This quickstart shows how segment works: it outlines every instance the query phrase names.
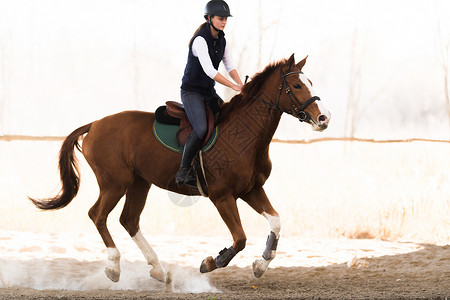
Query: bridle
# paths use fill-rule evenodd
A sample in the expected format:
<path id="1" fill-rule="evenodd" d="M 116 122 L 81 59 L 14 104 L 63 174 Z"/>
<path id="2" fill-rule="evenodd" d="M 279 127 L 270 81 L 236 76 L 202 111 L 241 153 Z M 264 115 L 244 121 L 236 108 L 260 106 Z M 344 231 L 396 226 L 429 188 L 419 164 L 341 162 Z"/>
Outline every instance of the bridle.
<path id="1" fill-rule="evenodd" d="M 300 122 L 306 122 L 311 123 L 312 119 L 308 113 L 304 111 L 309 105 L 316 101 L 320 101 L 320 98 L 318 96 L 314 96 L 302 104 L 298 99 L 292 92 L 286 80 L 287 76 L 295 74 L 304 74 L 300 71 L 294 71 L 283 74 L 282 70 L 280 70 L 281 78 L 281 84 L 279 88 L 279 92 L 277 100 L 275 104 L 265 101 L 259 98 L 258 100 L 264 103 L 274 107 L 278 110 L 289 114 L 299 119 Z M 286 86 L 285 91 L 288 95 L 291 102 L 291 109 L 286 110 L 286 109 L 281 108 L 280 104 L 280 100 L 282 93 L 284 84 Z"/>

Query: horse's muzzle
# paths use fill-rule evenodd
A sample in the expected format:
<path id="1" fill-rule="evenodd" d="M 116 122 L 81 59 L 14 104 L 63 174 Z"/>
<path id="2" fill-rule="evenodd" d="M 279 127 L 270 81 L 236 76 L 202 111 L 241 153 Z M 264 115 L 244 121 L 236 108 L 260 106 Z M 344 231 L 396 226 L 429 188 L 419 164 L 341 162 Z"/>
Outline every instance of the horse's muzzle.
<path id="1" fill-rule="evenodd" d="M 317 122 L 314 122 L 312 119 L 311 122 L 310 122 L 312 126 L 314 131 L 322 131 L 326 129 L 327 129 L 330 118 L 325 115 L 319 115 L 317 119 Z"/>

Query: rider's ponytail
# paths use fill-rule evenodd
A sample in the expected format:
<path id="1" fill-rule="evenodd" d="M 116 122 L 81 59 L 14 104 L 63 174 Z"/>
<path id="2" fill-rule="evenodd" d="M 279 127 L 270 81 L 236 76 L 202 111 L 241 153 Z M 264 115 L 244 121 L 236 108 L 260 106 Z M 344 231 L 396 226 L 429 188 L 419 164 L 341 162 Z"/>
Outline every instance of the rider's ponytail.
<path id="1" fill-rule="evenodd" d="M 198 28 L 194 33 L 189 42 L 188 46 L 190 46 L 194 38 L 198 32 L 208 24 L 206 21 L 205 23 L 204 23 L 198 27 Z"/>

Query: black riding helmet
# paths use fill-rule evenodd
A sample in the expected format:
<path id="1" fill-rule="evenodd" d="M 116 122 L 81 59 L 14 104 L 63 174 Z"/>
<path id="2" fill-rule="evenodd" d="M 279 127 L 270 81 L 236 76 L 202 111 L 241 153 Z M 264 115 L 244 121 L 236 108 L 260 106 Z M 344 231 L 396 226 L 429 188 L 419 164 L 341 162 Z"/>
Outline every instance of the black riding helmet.
<path id="1" fill-rule="evenodd" d="M 206 20 L 208 20 L 208 16 L 212 16 L 211 17 L 215 15 L 223 17 L 232 17 L 231 13 L 230 15 L 230 10 L 228 5 L 225 1 L 221 0 L 211 0 L 206 4 L 204 12 L 204 16 Z"/>

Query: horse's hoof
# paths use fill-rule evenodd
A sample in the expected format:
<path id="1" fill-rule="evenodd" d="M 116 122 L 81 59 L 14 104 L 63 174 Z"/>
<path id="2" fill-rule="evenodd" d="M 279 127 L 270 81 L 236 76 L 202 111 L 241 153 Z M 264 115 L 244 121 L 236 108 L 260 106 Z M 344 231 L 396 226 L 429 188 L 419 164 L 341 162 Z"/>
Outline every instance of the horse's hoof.
<path id="1" fill-rule="evenodd" d="M 167 293 L 171 293 L 173 292 L 172 285 L 172 275 L 170 271 L 168 271 L 167 274 L 165 282 L 165 292 Z"/>
<path id="2" fill-rule="evenodd" d="M 163 269 L 159 268 L 152 268 L 150 272 L 150 276 L 155 279 L 159 281 L 164 283 L 165 281 L 165 274 Z"/>
<path id="3" fill-rule="evenodd" d="M 105 273 L 108 278 L 112 281 L 114 282 L 118 282 L 120 278 L 120 271 L 118 272 L 111 268 L 107 267 L 106 269 L 105 267 Z"/>
<path id="4" fill-rule="evenodd" d="M 263 260 L 257 260 L 253 262 L 252 267 L 254 275 L 257 278 L 259 278 L 265 273 L 266 269 L 264 266 L 264 264 Z"/>
<path id="5" fill-rule="evenodd" d="M 210 256 L 208 257 L 202 261 L 200 268 L 200 272 L 203 273 L 211 272 L 212 271 L 216 269 L 217 267 L 216 265 L 213 257 Z"/>

